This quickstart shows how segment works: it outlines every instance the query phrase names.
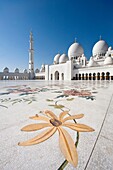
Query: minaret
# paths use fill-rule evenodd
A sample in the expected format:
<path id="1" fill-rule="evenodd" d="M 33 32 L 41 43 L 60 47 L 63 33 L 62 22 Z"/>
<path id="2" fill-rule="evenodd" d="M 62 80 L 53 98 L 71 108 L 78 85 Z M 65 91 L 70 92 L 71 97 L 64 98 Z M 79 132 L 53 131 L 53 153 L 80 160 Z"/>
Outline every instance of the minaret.
<path id="1" fill-rule="evenodd" d="M 29 44 L 30 42 L 29 55 L 29 79 L 34 79 L 34 55 L 33 42 L 33 35 L 31 31 L 30 34 L 30 39 Z"/>

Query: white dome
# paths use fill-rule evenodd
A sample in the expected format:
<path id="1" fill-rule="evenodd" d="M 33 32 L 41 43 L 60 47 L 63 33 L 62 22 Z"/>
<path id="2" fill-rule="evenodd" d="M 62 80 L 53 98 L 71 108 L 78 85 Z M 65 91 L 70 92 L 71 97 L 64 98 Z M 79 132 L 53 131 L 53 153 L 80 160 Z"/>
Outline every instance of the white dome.
<path id="1" fill-rule="evenodd" d="M 99 40 L 94 46 L 92 51 L 93 55 L 94 56 L 98 54 L 102 54 L 107 52 L 106 51 L 108 50 L 108 44 L 103 40 Z"/>
<path id="2" fill-rule="evenodd" d="M 17 67 L 14 71 L 15 73 L 19 73 L 19 69 Z"/>
<path id="3" fill-rule="evenodd" d="M 66 54 L 62 54 L 59 59 L 59 63 L 64 63 L 69 60 L 68 59 L 68 58 Z"/>
<path id="4" fill-rule="evenodd" d="M 9 68 L 5 67 L 3 70 L 4 73 L 8 73 L 9 72 Z"/>
<path id="5" fill-rule="evenodd" d="M 72 57 L 81 56 L 82 56 L 83 53 L 84 55 L 84 51 L 82 47 L 79 43 L 76 42 L 74 43 L 69 47 L 68 52 L 69 59 L 71 60 Z"/>
<path id="6" fill-rule="evenodd" d="M 60 54 L 56 54 L 58 55 L 55 55 L 54 60 L 54 64 L 58 64 L 59 62 Z"/>
<path id="7" fill-rule="evenodd" d="M 112 49 L 111 45 L 108 49 L 108 51 L 111 51 Z"/>
<path id="8" fill-rule="evenodd" d="M 23 72 L 26 73 L 27 73 L 27 69 L 24 69 Z"/>
<path id="9" fill-rule="evenodd" d="M 107 57 L 106 58 L 104 62 L 105 65 L 113 64 L 113 59 L 109 56 Z"/>
<path id="10" fill-rule="evenodd" d="M 35 70 L 35 73 L 39 73 L 40 72 L 38 68 Z"/>
<path id="11" fill-rule="evenodd" d="M 89 61 L 88 66 L 89 67 L 97 66 L 97 63 L 93 60 L 92 56 Z"/>

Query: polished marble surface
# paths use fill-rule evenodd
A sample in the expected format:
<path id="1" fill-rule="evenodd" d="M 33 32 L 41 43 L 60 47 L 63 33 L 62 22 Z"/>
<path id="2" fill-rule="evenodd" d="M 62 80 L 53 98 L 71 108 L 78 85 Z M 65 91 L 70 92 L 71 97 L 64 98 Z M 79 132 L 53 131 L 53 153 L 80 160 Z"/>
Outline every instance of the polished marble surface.
<path id="1" fill-rule="evenodd" d="M 41 111 L 46 109 L 51 110 L 57 115 L 61 112 L 61 108 L 54 108 L 55 102 L 60 105 L 62 105 L 62 110 L 70 110 L 70 114 L 75 114 L 84 113 L 84 118 L 77 120 L 79 123 L 83 123 L 93 127 L 96 131 L 89 133 L 80 133 L 79 143 L 77 148 L 79 159 L 77 170 L 107 170 L 112 170 L 113 164 L 113 124 L 113 82 L 105 81 L 67 81 L 62 82 L 54 81 L 56 82 L 48 81 L 0 81 L 0 140 L 1 138 L 0 147 L 0 169 L 3 170 L 43 170 L 57 170 L 65 159 L 61 152 L 59 148 L 59 142 L 58 133 L 54 134 L 51 138 L 44 142 L 37 145 L 26 147 L 20 147 L 17 145 L 19 141 L 25 140 L 35 136 L 39 132 L 30 132 L 32 133 L 21 132 L 20 130 L 23 126 L 35 122 L 28 117 L 39 113 Z M 77 134 L 74 131 L 70 130 L 69 131 L 74 141 Z M 75 169 L 72 165 L 68 164 L 65 169 L 68 170 Z M 67 90 L 69 93 L 65 93 Z M 72 93 L 74 90 L 74 95 Z"/>

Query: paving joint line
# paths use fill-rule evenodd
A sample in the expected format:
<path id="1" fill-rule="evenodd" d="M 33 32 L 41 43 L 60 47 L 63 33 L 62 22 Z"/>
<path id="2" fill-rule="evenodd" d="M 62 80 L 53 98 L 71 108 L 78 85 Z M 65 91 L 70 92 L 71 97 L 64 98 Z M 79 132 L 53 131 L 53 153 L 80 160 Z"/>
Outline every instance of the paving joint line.
<path id="1" fill-rule="evenodd" d="M 108 140 L 113 142 L 113 140 L 103 135 L 99 135 L 102 137 Z"/>
<path id="2" fill-rule="evenodd" d="M 113 93 L 110 99 L 108 107 L 105 114 L 104 119 L 102 123 L 101 127 L 96 140 L 95 142 L 92 150 L 88 160 L 84 169 L 85 170 L 87 169 L 88 165 L 92 155 L 95 148 L 98 140 L 100 136 L 100 134 L 102 130 L 103 126 L 107 116 L 109 108 L 111 104 L 111 102 L 113 98 Z"/>

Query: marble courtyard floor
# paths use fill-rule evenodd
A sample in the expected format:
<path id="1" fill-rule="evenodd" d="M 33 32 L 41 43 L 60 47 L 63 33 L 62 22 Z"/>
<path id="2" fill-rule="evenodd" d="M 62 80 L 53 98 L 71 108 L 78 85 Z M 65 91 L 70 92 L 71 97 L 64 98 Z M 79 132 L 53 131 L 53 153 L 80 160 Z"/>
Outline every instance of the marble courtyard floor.
<path id="1" fill-rule="evenodd" d="M 70 110 L 71 115 L 83 113 L 85 116 L 81 119 L 76 121 L 79 123 L 82 123 L 90 126 L 96 130 L 93 132 L 81 132 L 79 138 L 79 142 L 77 148 L 78 155 L 79 159 L 77 168 L 74 168 L 69 162 L 65 169 L 66 170 L 113 170 L 113 82 L 107 81 L 76 81 L 62 82 L 54 81 L 56 82 L 40 81 L 0 81 L 0 170 L 58 170 L 58 169 L 65 159 L 59 148 L 59 136 L 57 132 L 49 139 L 37 145 L 22 147 L 23 146 L 18 146 L 18 142 L 27 140 L 37 135 L 40 132 L 23 132 L 20 130 L 23 126 L 37 122 L 28 118 L 37 114 L 46 109 L 53 111 L 57 115 L 61 114 L 61 109 L 66 110 Z M 76 131 L 68 130 L 72 137 L 75 142 L 76 139 Z M 56 102 L 60 107 L 54 107 Z"/>

